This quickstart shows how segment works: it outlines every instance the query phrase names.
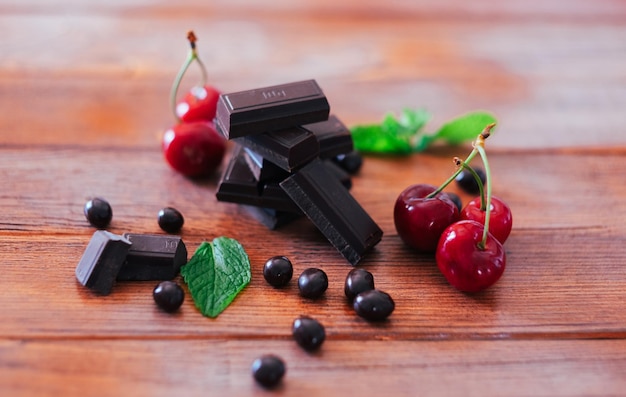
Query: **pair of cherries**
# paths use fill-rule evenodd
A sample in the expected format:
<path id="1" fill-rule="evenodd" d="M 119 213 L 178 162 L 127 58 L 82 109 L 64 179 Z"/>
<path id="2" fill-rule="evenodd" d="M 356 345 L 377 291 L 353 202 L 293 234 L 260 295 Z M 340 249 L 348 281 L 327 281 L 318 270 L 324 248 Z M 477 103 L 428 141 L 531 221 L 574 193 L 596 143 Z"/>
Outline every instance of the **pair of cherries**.
<path id="1" fill-rule="evenodd" d="M 187 37 L 191 46 L 189 54 L 174 82 L 171 93 L 171 103 L 177 122 L 163 134 L 162 148 L 166 160 L 173 169 L 188 177 L 200 177 L 209 175 L 215 171 L 221 163 L 226 150 L 225 139 L 218 133 L 213 122 L 220 93 L 217 89 L 206 83 L 207 77 L 206 68 L 198 56 L 196 49 L 196 38 L 194 32 L 189 32 Z M 195 61 L 200 66 L 202 73 L 202 84 L 194 87 L 177 103 L 178 88 L 188 68 Z"/>
<path id="2" fill-rule="evenodd" d="M 512 229 L 512 217 L 511 210 L 505 202 L 491 194 L 490 173 L 483 142 L 488 136 L 493 124 L 483 131 L 474 144 L 474 150 L 462 164 L 465 169 L 470 169 L 468 163 L 477 154 L 481 154 L 487 175 L 487 194 L 483 192 L 482 180 L 476 178 L 481 187 L 481 195 L 471 201 L 460 211 L 450 195 L 442 191 L 464 168 L 461 168 L 439 188 L 426 184 L 417 184 L 409 186 L 398 196 L 394 208 L 394 223 L 401 238 L 409 246 L 422 253 L 435 253 L 436 262 L 441 272 L 451 285 L 464 292 L 478 292 L 491 286 L 502 276 L 507 262 L 503 245 Z"/>

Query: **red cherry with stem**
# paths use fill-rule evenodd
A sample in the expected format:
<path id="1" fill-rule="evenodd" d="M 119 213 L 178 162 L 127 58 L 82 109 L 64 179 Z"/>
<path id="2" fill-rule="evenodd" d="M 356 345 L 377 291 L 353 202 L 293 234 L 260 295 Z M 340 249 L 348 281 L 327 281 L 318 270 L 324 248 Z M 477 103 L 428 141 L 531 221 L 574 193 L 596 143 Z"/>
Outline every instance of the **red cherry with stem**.
<path id="1" fill-rule="evenodd" d="M 499 280 L 506 266 L 506 257 L 502 244 L 489 232 L 491 217 L 492 202 L 491 175 L 489 165 L 484 147 L 484 141 L 489 135 L 489 129 L 480 134 L 474 143 L 474 149 L 472 153 L 480 154 L 485 168 L 487 185 L 487 191 L 483 200 L 483 191 L 482 182 L 479 182 L 481 193 L 480 203 L 484 203 L 485 212 L 484 225 L 472 220 L 462 220 L 448 227 L 442 234 L 438 244 L 435 256 L 438 267 L 451 285 L 464 292 L 477 292 L 489 287 Z M 467 160 L 462 166 L 470 169 Z"/>
<path id="2" fill-rule="evenodd" d="M 217 89 L 207 84 L 208 78 L 206 68 L 204 64 L 198 55 L 196 48 L 196 43 L 197 39 L 193 31 L 189 31 L 187 37 L 190 44 L 190 49 L 187 58 L 178 73 L 174 81 L 170 95 L 171 106 L 176 118 L 180 122 L 207 121 L 211 121 L 215 118 L 217 104 L 220 94 Z M 194 87 L 186 94 L 180 102 L 176 103 L 177 99 L 178 90 L 182 80 L 188 69 L 194 61 L 199 65 L 202 75 L 202 84 Z"/>
<path id="3" fill-rule="evenodd" d="M 178 124 L 167 130 L 163 136 L 163 151 L 166 159 L 172 168 L 186 176 L 193 177 L 199 177 L 208 175 L 216 170 L 222 161 L 226 149 L 225 140 L 216 130 L 212 122 L 199 121 L 195 122 Z"/>
<path id="4" fill-rule="evenodd" d="M 451 225 L 443 232 L 438 244 L 435 256 L 438 267 L 449 283 L 459 290 L 465 292 L 478 292 L 491 286 L 501 278 L 506 266 L 506 256 L 502 244 L 492 235 L 488 232 L 486 240 L 483 239 L 484 225 L 470 220 L 462 220 Z"/>
<path id="5" fill-rule="evenodd" d="M 501 243 L 504 244 L 508 237 L 511 231 L 513 222 L 512 213 L 508 205 L 496 196 L 491 196 L 489 232 Z M 485 224 L 486 212 L 486 207 L 483 207 L 481 198 L 477 197 L 469 202 L 462 210 L 460 214 L 460 219 L 465 220 L 472 220 L 481 224 Z"/>
<path id="6" fill-rule="evenodd" d="M 212 121 L 215 117 L 217 104 L 220 94 L 220 92 L 214 87 L 205 84 L 204 86 L 196 86 L 191 89 L 176 106 L 175 112 L 182 122 L 205 121 Z"/>
<path id="7" fill-rule="evenodd" d="M 447 227 L 458 220 L 459 214 L 458 209 L 454 202 L 445 193 L 434 193 L 438 190 L 434 185 L 422 184 L 417 184 L 407 187 L 397 198 L 394 208 L 394 223 L 397 231 L 403 241 L 409 246 L 425 253 L 434 252 L 442 232 Z"/>

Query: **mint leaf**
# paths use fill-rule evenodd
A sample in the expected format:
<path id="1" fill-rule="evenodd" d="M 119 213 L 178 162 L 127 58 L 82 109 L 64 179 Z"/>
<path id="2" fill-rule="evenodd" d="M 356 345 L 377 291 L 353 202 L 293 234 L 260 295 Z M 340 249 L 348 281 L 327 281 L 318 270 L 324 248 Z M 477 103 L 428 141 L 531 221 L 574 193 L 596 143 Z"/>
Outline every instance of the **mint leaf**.
<path id="1" fill-rule="evenodd" d="M 473 141 L 482 131 L 488 125 L 497 121 L 493 115 L 483 111 L 471 112 L 458 117 L 446 123 L 435 133 L 428 134 L 421 131 L 430 119 L 430 114 L 424 110 L 418 110 L 404 109 L 399 119 L 392 114 L 387 114 L 380 124 L 357 125 L 352 127 L 351 131 L 355 150 L 365 154 L 370 153 L 405 155 L 426 150 L 430 145 L 439 140 L 451 145 L 457 145 L 467 141 Z"/>
<path id="2" fill-rule="evenodd" d="M 205 241 L 199 246 L 190 260 L 182 267 L 180 272 L 187 285 L 195 305 L 203 315 L 213 318 L 217 317 L 235 298 L 242 289 L 250 282 L 251 276 L 250 264 L 248 256 L 244 249 L 238 241 L 227 237 L 217 237 L 210 243 Z"/>
<path id="3" fill-rule="evenodd" d="M 483 130 L 488 125 L 496 122 L 496 118 L 489 113 L 482 111 L 475 111 L 460 116 L 446 123 L 434 134 L 434 138 L 443 140 L 452 145 L 457 145 L 469 140 L 474 140 Z"/>
<path id="4" fill-rule="evenodd" d="M 420 131 L 430 118 L 430 114 L 423 110 L 418 110 L 404 109 L 399 118 L 390 113 L 386 115 L 380 124 L 357 125 L 351 128 L 352 136 L 355 150 L 364 153 L 399 154 L 410 154 L 413 150 L 413 141 Z"/>

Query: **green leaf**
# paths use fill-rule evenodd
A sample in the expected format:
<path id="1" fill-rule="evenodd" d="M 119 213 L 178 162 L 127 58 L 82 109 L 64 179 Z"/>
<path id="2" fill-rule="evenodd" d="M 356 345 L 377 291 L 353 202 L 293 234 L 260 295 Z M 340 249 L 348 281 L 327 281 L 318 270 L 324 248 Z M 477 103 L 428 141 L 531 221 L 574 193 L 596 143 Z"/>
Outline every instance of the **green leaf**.
<path id="1" fill-rule="evenodd" d="M 380 124 L 357 125 L 351 128 L 352 136 L 355 150 L 364 153 L 399 154 L 410 154 L 413 150 L 413 141 L 420 131 L 430 118 L 430 114 L 423 110 L 418 110 L 404 109 L 399 118 L 390 113 L 385 116 Z"/>
<path id="2" fill-rule="evenodd" d="M 417 136 L 416 136 L 412 144 L 413 151 L 417 152 L 421 152 L 425 150 L 437 139 L 435 135 L 431 135 L 421 134 Z"/>
<path id="3" fill-rule="evenodd" d="M 205 241 L 199 246 L 190 260 L 181 269 L 181 274 L 187 285 L 195 305 L 203 315 L 213 318 L 217 317 L 235 298 L 242 289 L 250 282 L 251 276 L 250 264 L 248 256 L 241 244 L 236 240 L 226 237 L 217 237 L 210 243 Z"/>
<path id="4" fill-rule="evenodd" d="M 434 134 L 434 138 L 443 140 L 452 145 L 457 145 L 470 140 L 474 140 L 483 130 L 488 124 L 496 123 L 496 118 L 489 113 L 482 111 L 475 111 L 460 116 L 446 123 Z"/>

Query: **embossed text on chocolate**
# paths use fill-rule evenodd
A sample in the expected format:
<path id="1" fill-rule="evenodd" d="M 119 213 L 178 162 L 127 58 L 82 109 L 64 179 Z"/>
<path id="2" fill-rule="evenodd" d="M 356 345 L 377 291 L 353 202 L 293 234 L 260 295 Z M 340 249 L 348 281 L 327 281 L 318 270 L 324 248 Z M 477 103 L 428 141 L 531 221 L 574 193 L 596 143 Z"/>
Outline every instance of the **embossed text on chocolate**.
<path id="1" fill-rule="evenodd" d="M 282 98 L 286 98 L 287 96 L 285 90 L 280 89 L 282 90 L 273 90 L 263 91 L 262 94 L 263 99 L 268 100 L 266 99 Z"/>

